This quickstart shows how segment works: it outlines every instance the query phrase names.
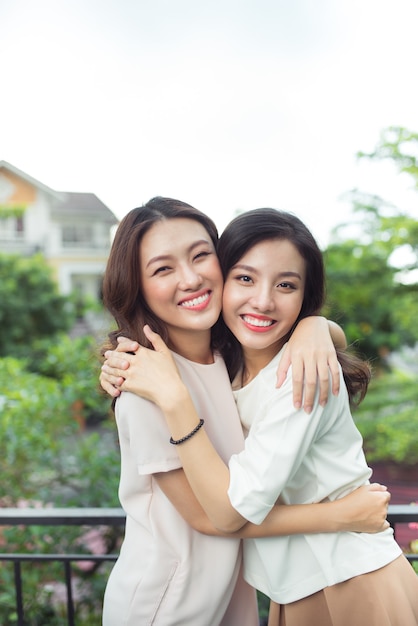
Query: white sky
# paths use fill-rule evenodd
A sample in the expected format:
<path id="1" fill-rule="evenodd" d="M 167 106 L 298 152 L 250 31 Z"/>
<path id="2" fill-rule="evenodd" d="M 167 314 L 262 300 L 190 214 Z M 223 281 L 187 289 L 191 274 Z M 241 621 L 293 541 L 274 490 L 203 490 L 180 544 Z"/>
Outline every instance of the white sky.
<path id="1" fill-rule="evenodd" d="M 349 217 L 349 206 L 339 196 L 355 187 L 381 195 L 418 217 L 417 194 L 407 190 L 411 182 L 388 164 L 357 163 L 355 152 L 372 150 L 384 126 L 401 125 L 418 132 L 417 30 L 418 2 L 409 0 L 0 0 L 0 157 L 54 189 L 62 191 L 91 191 L 100 197 L 118 217 L 157 194 L 179 198 L 211 214 L 221 231 L 236 210 L 270 206 L 295 212 L 308 224 L 321 245 L 325 244 L 331 228 Z"/>

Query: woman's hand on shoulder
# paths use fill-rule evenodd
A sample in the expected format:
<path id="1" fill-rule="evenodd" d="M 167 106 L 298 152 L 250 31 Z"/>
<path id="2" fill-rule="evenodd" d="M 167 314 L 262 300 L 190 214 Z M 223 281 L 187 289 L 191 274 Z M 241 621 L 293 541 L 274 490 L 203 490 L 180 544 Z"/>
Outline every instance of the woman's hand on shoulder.
<path id="1" fill-rule="evenodd" d="M 124 337 L 119 337 L 116 350 L 108 350 L 105 354 L 105 360 L 102 366 L 99 381 L 101 386 L 110 396 L 115 397 L 119 396 L 121 392 L 121 387 L 125 381 L 126 371 L 130 366 L 130 362 L 129 357 L 136 353 L 140 345 L 136 342 Z"/>
<path id="2" fill-rule="evenodd" d="M 135 342 L 122 341 L 116 351 L 109 351 L 105 353 L 106 360 L 102 367 L 101 384 L 106 378 L 106 383 L 116 386 L 117 391 L 128 391 L 136 394 L 155 403 L 162 408 L 167 401 L 175 403 L 177 399 L 184 391 L 184 386 L 171 353 L 169 349 L 159 335 L 151 330 L 148 325 L 143 330 L 155 349 L 153 350 L 140 346 L 133 350 Z M 130 347 L 127 351 L 135 354 L 126 353 L 126 349 Z"/>
<path id="3" fill-rule="evenodd" d="M 318 384 L 319 386 L 319 402 L 323 407 L 328 400 L 329 386 L 329 376 L 331 372 L 332 384 L 332 393 L 338 395 L 340 386 L 340 377 L 337 356 L 334 341 L 339 346 L 345 345 L 345 335 L 341 328 L 336 324 L 320 316 L 311 316 L 301 320 L 293 332 L 285 349 L 277 371 L 277 387 L 281 386 L 286 378 L 289 367 L 292 365 L 293 398 L 295 408 L 302 408 L 309 414 L 312 410 Z"/>

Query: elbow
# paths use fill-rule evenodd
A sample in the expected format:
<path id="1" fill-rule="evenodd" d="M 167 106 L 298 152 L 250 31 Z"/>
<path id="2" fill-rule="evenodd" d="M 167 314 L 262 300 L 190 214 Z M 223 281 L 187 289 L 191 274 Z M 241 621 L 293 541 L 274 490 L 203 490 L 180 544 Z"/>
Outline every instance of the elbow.
<path id="1" fill-rule="evenodd" d="M 189 525 L 197 532 L 207 535 L 211 535 L 211 536 L 219 534 L 218 530 L 213 526 L 208 519 L 204 520 L 199 520 Z"/>
<path id="2" fill-rule="evenodd" d="M 248 520 L 243 517 L 232 505 L 229 497 L 222 502 L 222 506 L 212 509 L 210 516 L 211 521 L 217 529 L 223 533 L 232 534 L 239 531 L 247 524 Z"/>
<path id="3" fill-rule="evenodd" d="M 204 515 L 187 520 L 190 526 L 196 531 L 202 534 L 211 535 L 232 535 L 241 529 L 248 521 L 243 519 L 244 518 L 232 520 L 234 519 L 214 519 L 210 518 L 205 515 Z"/>
<path id="4" fill-rule="evenodd" d="M 232 534 L 238 532 L 248 521 L 238 514 L 232 516 L 224 517 L 221 519 L 212 520 L 212 522 L 219 531 L 226 534 Z"/>

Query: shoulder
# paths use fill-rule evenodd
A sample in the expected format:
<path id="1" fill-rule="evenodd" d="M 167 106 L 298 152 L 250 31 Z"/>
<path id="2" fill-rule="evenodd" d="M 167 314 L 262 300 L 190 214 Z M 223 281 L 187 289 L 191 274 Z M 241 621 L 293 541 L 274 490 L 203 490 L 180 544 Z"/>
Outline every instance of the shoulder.
<path id="1" fill-rule="evenodd" d="M 277 380 L 277 372 L 283 353 L 283 349 L 273 357 L 273 358 L 258 374 L 252 381 L 257 388 L 265 388 L 268 392 L 269 396 L 277 392 L 276 384 Z M 292 369 L 290 365 L 287 375 L 286 380 L 284 384 L 292 384 Z"/>
<path id="2" fill-rule="evenodd" d="M 158 415 L 162 415 L 161 411 L 157 405 L 152 402 L 141 397 L 131 392 L 123 391 L 116 401 L 115 408 L 115 415 L 117 420 L 129 421 L 131 419 L 135 419 Z"/>
<path id="3" fill-rule="evenodd" d="M 203 387 L 208 389 L 219 388 L 227 388 L 231 393 L 229 376 L 223 358 L 218 354 L 214 354 L 214 361 L 210 364 L 205 364 L 193 362 L 186 359 L 177 354 L 173 353 L 173 356 L 181 376 L 186 385 L 191 389 Z"/>

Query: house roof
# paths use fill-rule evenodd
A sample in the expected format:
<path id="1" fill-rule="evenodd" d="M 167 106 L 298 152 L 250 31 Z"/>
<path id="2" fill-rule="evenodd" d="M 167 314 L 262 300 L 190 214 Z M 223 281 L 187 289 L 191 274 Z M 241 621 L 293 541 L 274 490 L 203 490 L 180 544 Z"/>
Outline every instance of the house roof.
<path id="1" fill-rule="evenodd" d="M 58 198 L 61 192 L 56 191 L 49 187 L 45 185 L 36 179 L 30 176 L 21 170 L 4 160 L 0 160 L 0 170 L 3 169 L 9 170 L 13 174 L 18 177 L 24 180 L 33 186 L 37 188 L 42 190 L 48 194 Z"/>
<path id="2" fill-rule="evenodd" d="M 70 216 L 81 215 L 85 215 L 87 211 L 92 217 L 95 213 L 100 220 L 112 224 L 117 224 L 119 220 L 115 216 L 111 210 L 93 193 L 75 192 L 61 192 L 58 200 L 53 205 L 53 211 L 61 215 L 66 214 Z"/>
<path id="3" fill-rule="evenodd" d="M 102 221 L 114 225 L 119 221 L 113 213 L 94 193 L 74 192 L 62 192 L 54 190 L 40 182 L 6 161 L 0 159 L 0 169 L 6 169 L 18 177 L 24 180 L 36 188 L 41 190 L 53 198 L 52 209 L 58 215 L 67 215 L 71 217 L 83 214 L 95 215 Z"/>

